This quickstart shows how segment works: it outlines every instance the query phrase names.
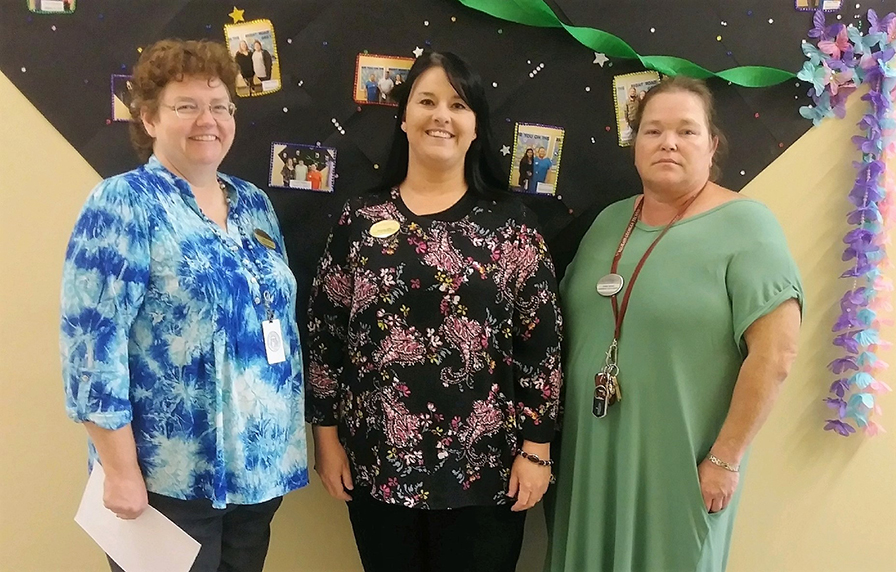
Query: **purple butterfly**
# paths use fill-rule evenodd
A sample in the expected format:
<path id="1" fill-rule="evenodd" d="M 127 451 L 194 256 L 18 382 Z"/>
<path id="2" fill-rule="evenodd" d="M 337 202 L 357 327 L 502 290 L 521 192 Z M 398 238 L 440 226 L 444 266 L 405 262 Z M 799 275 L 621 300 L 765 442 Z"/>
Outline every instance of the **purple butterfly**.
<path id="1" fill-rule="evenodd" d="M 855 278 L 864 276 L 874 269 L 875 265 L 868 262 L 866 257 L 864 260 L 857 260 L 857 264 L 852 268 L 844 272 L 839 276 L 842 278 Z"/>
<path id="2" fill-rule="evenodd" d="M 849 304 L 853 308 L 860 305 L 865 305 L 867 302 L 866 298 L 867 290 L 865 287 L 859 287 L 855 289 L 847 291 L 841 298 L 840 302 L 841 304 L 841 308 L 845 310 L 845 304 Z"/>
<path id="3" fill-rule="evenodd" d="M 848 392 L 850 387 L 850 383 L 848 378 L 842 378 L 833 382 L 830 387 L 830 392 L 835 394 L 842 399 L 844 395 Z"/>
<path id="4" fill-rule="evenodd" d="M 835 374 L 839 375 L 846 371 L 852 370 L 859 371 L 854 356 L 847 356 L 849 357 L 837 358 L 828 364 L 828 368 Z"/>
<path id="5" fill-rule="evenodd" d="M 845 437 L 846 437 L 857 430 L 847 423 L 835 419 L 827 420 L 823 430 L 829 431 L 833 431 Z"/>
<path id="6" fill-rule="evenodd" d="M 882 222 L 882 217 L 877 207 L 873 205 L 869 205 L 865 207 L 860 207 L 850 212 L 847 218 L 847 222 L 856 225 L 861 224 L 867 221 L 877 222 L 878 223 Z"/>
<path id="7" fill-rule="evenodd" d="M 848 352 L 852 354 L 858 354 L 859 350 L 859 343 L 854 339 L 852 331 L 839 335 L 834 338 L 833 343 L 834 345 L 842 347 Z"/>
<path id="8" fill-rule="evenodd" d="M 826 398 L 824 400 L 829 408 L 836 410 L 840 419 L 844 418 L 846 414 L 847 403 L 843 399 L 837 398 Z"/>
<path id="9" fill-rule="evenodd" d="M 824 35 L 825 29 L 825 16 L 822 10 L 817 10 L 813 16 L 813 28 L 808 32 L 808 36 L 812 38 L 820 38 Z"/>

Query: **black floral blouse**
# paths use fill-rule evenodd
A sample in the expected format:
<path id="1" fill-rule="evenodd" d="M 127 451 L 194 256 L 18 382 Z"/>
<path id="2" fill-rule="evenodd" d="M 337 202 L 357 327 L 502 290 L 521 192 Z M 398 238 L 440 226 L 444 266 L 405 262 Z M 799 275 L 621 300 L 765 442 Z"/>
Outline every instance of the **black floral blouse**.
<path id="1" fill-rule="evenodd" d="M 504 504 L 512 462 L 524 439 L 548 443 L 554 435 L 561 381 L 560 342 L 562 325 L 553 266 L 544 241 L 533 225 L 535 216 L 513 197 L 494 202 L 469 193 L 449 210 L 422 218 L 407 210 L 397 190 L 350 200 L 333 230 L 312 288 L 309 315 L 310 372 L 306 397 L 308 422 L 325 426 L 337 425 L 350 462 L 354 483 L 380 501 L 412 507 L 438 509 Z M 371 235 L 371 226 L 386 219 L 400 222 L 399 231 L 383 239 Z"/>

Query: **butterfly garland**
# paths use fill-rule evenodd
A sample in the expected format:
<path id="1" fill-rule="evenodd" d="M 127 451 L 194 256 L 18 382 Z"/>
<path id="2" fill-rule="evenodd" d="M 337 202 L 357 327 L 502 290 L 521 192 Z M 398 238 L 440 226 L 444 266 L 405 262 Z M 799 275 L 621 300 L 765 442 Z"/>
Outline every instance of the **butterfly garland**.
<path id="1" fill-rule="evenodd" d="M 830 396 L 824 400 L 837 415 L 825 422 L 824 429 L 846 437 L 860 430 L 871 436 L 884 431 L 874 419 L 882 413 L 876 398 L 891 389 L 879 376 L 889 365 L 877 356 L 877 350 L 891 345 L 880 338 L 880 327 L 893 323 L 881 316 L 893 310 L 889 300 L 894 285 L 881 271 L 892 266 L 887 258 L 888 232 L 896 215 L 893 204 L 896 193 L 896 175 L 885 167 L 896 154 L 896 120 L 891 118 L 896 87 L 896 69 L 890 64 L 895 63 L 896 14 L 891 13 L 880 19 L 872 8 L 867 14 L 869 28 L 866 34 L 855 26 L 836 23 L 827 27 L 824 13 L 818 10 L 813 16 L 813 27 L 808 34 L 817 44 L 803 40 L 802 49 L 808 60 L 798 74 L 798 78 L 811 84 L 808 92 L 815 105 L 800 108 L 800 114 L 817 125 L 826 117 L 845 117 L 845 101 L 862 83 L 869 86 L 869 92 L 861 97 L 871 107 L 858 124 L 862 134 L 851 139 L 862 153 L 862 160 L 854 163 L 858 176 L 848 198 L 854 208 L 847 216 L 848 223 L 854 227 L 843 239 L 846 247 L 841 258 L 852 265 L 840 277 L 852 279 L 851 286 L 840 300 L 841 313 L 831 329 L 835 335 L 832 344 L 842 349 L 843 354 L 828 364 L 828 368 L 837 378 L 830 386 Z"/>

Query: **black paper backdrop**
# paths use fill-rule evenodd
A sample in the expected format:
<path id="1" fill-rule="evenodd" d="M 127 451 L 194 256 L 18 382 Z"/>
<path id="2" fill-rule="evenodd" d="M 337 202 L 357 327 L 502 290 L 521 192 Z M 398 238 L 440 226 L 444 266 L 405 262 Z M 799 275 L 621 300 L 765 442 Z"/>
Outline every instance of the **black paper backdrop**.
<path id="1" fill-rule="evenodd" d="M 293 267 L 299 281 L 301 307 L 331 224 L 345 199 L 373 185 L 379 176 L 375 166 L 385 161 L 396 111 L 388 107 L 359 107 L 352 98 L 356 54 L 367 50 L 373 54 L 410 56 L 416 47 L 457 52 L 471 61 L 489 86 L 496 146 L 513 146 L 514 123 L 529 122 L 565 127 L 566 132 L 557 189 L 560 198 L 524 197 L 538 215 L 560 271 L 566 267 L 584 231 L 604 205 L 640 191 L 629 149 L 617 147 L 612 88 L 612 76 L 642 70 L 637 61 L 613 59 L 603 66 L 593 63 L 594 53 L 560 29 L 533 28 L 500 21 L 450 0 L 389 1 L 247 0 L 237 3 L 247 20 L 266 18 L 274 23 L 284 89 L 271 95 L 238 100 L 236 141 L 221 170 L 254 182 L 268 192 L 280 217 Z M 111 122 L 109 74 L 128 74 L 142 47 L 164 37 L 223 39 L 223 25 L 231 22 L 232 3 L 209 0 L 79 0 L 74 15 L 31 15 L 24 0 L 0 0 L 0 69 L 103 177 L 137 166 L 124 123 Z M 645 55 L 677 55 L 716 71 L 738 65 L 765 65 L 797 71 L 804 61 L 799 43 L 811 25 L 811 14 L 794 10 L 793 0 L 773 0 L 698 2 L 558 0 L 548 2 L 563 21 L 610 31 Z M 745 89 L 712 79 L 722 127 L 729 136 L 731 150 L 722 183 L 738 191 L 810 127 L 798 114 L 798 106 L 809 104 L 805 86 L 794 80 L 771 88 Z M 336 191 L 333 195 L 267 187 L 270 147 L 272 141 L 325 145 L 338 149 Z M 896 1 L 863 3 L 859 11 L 852 2 L 839 14 L 845 24 L 870 7 L 889 12 Z M 333 118 L 346 130 L 344 136 L 335 129 Z M 48 158 L 30 157 L 37 167 Z M 529 73 L 540 64 L 545 66 L 532 78 Z"/>

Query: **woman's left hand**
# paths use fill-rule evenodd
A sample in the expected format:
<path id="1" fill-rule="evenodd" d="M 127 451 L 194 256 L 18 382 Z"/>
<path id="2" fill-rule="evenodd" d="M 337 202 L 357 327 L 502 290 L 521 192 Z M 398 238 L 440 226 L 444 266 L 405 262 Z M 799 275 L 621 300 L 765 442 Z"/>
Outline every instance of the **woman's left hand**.
<path id="1" fill-rule="evenodd" d="M 552 468 L 548 466 L 542 466 L 517 455 L 512 466 L 507 495 L 517 499 L 511 510 L 516 512 L 527 510 L 539 502 L 547 490 L 551 480 Z M 537 444 L 539 449 L 536 453 L 533 447 L 524 447 L 527 452 L 535 453 L 540 459 L 548 459 L 550 454 L 550 444 Z"/>
<path id="2" fill-rule="evenodd" d="M 706 509 L 710 513 L 715 513 L 725 509 L 728 505 L 736 490 L 739 479 L 739 473 L 727 470 L 712 463 L 707 459 L 698 464 L 698 476 L 702 495 Z"/>

